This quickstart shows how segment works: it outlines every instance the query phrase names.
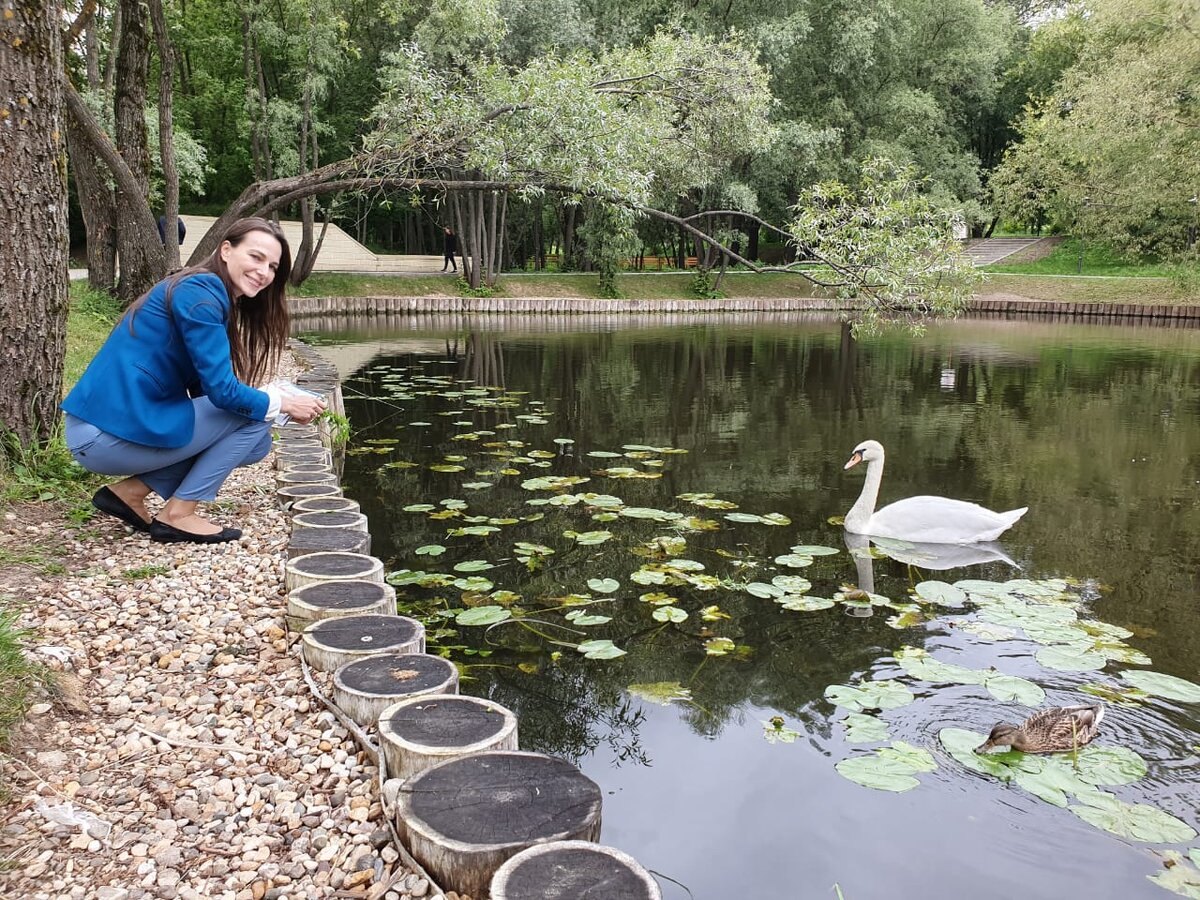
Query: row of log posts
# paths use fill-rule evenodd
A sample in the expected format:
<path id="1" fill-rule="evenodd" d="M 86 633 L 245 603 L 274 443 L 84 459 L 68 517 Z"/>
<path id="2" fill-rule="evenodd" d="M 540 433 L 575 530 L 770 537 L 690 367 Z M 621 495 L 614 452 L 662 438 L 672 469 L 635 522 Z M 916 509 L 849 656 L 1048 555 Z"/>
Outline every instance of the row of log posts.
<path id="1" fill-rule="evenodd" d="M 365 519 L 353 501 L 343 498 L 326 435 L 312 426 L 284 426 L 276 454 L 279 501 L 293 513 L 293 531 L 286 570 L 288 625 L 301 631 L 301 657 L 330 687 L 331 705 L 381 767 L 383 804 L 409 863 L 437 884 L 480 900 L 490 895 L 503 900 L 545 900 L 586 895 L 601 888 L 610 900 L 662 900 L 656 883 L 635 861 L 614 849 L 599 847 L 601 800 L 599 787 L 568 762 L 541 754 L 518 752 L 516 716 L 496 703 L 458 694 L 458 670 L 449 660 L 427 654 L 422 623 L 396 614 L 395 590 L 385 582 L 382 562 L 364 552 L 336 549 L 297 553 L 314 534 L 326 541 L 336 535 L 370 541 Z M 308 389 L 327 394 L 340 412 L 340 390 L 331 366 L 303 346 L 299 352 L 315 367 L 311 376 L 298 379 Z M 378 746 L 363 729 L 374 729 Z"/>

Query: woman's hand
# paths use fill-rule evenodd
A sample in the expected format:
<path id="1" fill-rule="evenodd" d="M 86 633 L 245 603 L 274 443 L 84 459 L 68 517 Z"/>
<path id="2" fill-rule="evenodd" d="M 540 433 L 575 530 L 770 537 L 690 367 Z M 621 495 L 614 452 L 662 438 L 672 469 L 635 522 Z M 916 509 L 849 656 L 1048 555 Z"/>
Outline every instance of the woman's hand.
<path id="1" fill-rule="evenodd" d="M 303 394 L 282 394 L 280 405 L 280 411 L 288 415 L 293 420 L 303 424 L 309 424 L 326 410 L 326 403 L 319 397 Z"/>

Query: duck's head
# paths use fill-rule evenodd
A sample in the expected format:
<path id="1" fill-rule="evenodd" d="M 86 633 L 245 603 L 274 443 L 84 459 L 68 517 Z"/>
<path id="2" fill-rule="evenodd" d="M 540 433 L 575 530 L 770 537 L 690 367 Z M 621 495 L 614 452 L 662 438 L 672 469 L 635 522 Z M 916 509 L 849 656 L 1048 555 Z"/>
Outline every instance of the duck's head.
<path id="1" fill-rule="evenodd" d="M 877 460 L 882 461 L 884 457 L 884 449 L 878 441 L 868 440 L 859 443 L 843 469 L 849 469 L 863 461 L 871 462 Z"/>
<path id="2" fill-rule="evenodd" d="M 975 754 L 984 753 L 998 746 L 1006 746 L 1016 749 L 1013 742 L 1017 739 L 1019 730 L 1018 726 L 1008 723 L 998 723 L 992 729 L 986 741 L 975 749 Z"/>

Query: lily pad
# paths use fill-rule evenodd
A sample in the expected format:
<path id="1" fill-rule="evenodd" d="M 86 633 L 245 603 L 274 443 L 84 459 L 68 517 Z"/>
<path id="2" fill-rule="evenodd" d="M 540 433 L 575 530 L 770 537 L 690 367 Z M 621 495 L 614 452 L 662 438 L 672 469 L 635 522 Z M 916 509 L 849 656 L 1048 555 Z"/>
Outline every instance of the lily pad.
<path id="1" fill-rule="evenodd" d="M 411 504 L 403 507 L 403 511 L 408 512 L 428 512 L 433 510 L 436 508 L 434 505 L 426 503 L 421 503 L 417 504 Z"/>
<path id="2" fill-rule="evenodd" d="M 1080 690 L 1104 700 L 1109 703 L 1126 706 L 1139 706 L 1150 695 L 1146 692 L 1136 688 L 1096 683 L 1090 683 L 1080 687 Z"/>
<path id="3" fill-rule="evenodd" d="M 611 593 L 616 591 L 620 585 L 617 580 L 609 578 L 593 578 L 587 580 L 587 585 L 589 589 L 597 593 Z"/>
<path id="4" fill-rule="evenodd" d="M 568 612 L 565 617 L 569 621 L 576 625 L 582 627 L 605 624 L 611 621 L 611 617 L 607 616 L 589 614 L 581 609 L 575 609 Z"/>
<path id="5" fill-rule="evenodd" d="M 919 786 L 919 781 L 912 776 L 918 772 L 936 770 L 936 764 L 928 752 L 901 742 L 897 742 L 890 747 L 881 748 L 871 755 L 854 757 L 840 761 L 834 766 L 839 773 L 851 781 L 870 788 L 895 792 L 903 792 Z"/>
<path id="6" fill-rule="evenodd" d="M 797 545 L 790 548 L 792 553 L 804 556 L 814 557 L 818 556 L 835 555 L 842 551 L 832 547 L 817 545 Z"/>
<path id="7" fill-rule="evenodd" d="M 509 610 L 497 605 L 489 605 L 465 609 L 456 614 L 455 619 L 456 624 L 462 625 L 483 626 L 491 625 L 511 619 L 513 615 Z"/>
<path id="8" fill-rule="evenodd" d="M 988 676 L 987 672 L 970 669 L 950 663 L 945 663 L 934 658 L 921 648 L 904 647 L 894 653 L 894 658 L 899 665 L 914 678 L 932 683 L 963 684 L 984 684 Z"/>
<path id="9" fill-rule="evenodd" d="M 1045 700 L 1045 692 L 1039 685 L 1021 677 L 1001 674 L 986 675 L 984 685 L 990 694 L 998 700 L 1005 702 L 1017 702 L 1026 706 L 1035 707 L 1040 706 Z"/>
<path id="10" fill-rule="evenodd" d="M 437 556 L 442 554 L 447 550 L 443 545 L 431 544 L 418 547 L 414 552 L 418 555 L 422 555 Z"/>
<path id="11" fill-rule="evenodd" d="M 807 595 L 787 594 L 775 599 L 775 603 L 788 610 L 806 612 L 817 611 L 832 608 L 835 604 L 832 599 Z"/>
<path id="12" fill-rule="evenodd" d="M 1123 678 L 1137 688 L 1150 694 L 1168 699 L 1191 703 L 1200 703 L 1200 685 L 1187 680 L 1166 674 L 1143 670 L 1128 670 L 1121 673 Z"/>
<path id="13" fill-rule="evenodd" d="M 845 739 L 847 743 L 873 743 L 886 740 L 889 732 L 889 726 L 887 722 L 875 716 L 851 711 L 842 722 L 846 730 Z"/>
<path id="14" fill-rule="evenodd" d="M 663 682 L 632 684 L 627 686 L 626 691 L 632 695 L 644 700 L 664 706 L 677 701 L 688 701 L 692 698 L 690 690 L 677 681 L 663 681 Z"/>
<path id="15" fill-rule="evenodd" d="M 881 748 L 877 751 L 880 756 L 887 759 L 893 759 L 902 763 L 917 772 L 929 772 L 936 771 L 938 767 L 932 755 L 925 749 L 916 747 L 903 741 L 895 741 L 888 747 Z"/>
<path id="16" fill-rule="evenodd" d="M 592 531 L 575 534 L 574 539 L 578 544 L 586 546 L 594 546 L 605 542 L 612 538 L 612 532 L 600 530 L 602 531 Z"/>
<path id="17" fill-rule="evenodd" d="M 1177 851 L 1168 850 L 1164 852 L 1164 870 L 1158 874 L 1147 878 L 1161 887 L 1184 897 L 1200 900 L 1200 869 L 1195 867 L 1200 865 L 1200 851 L 1194 850 L 1190 851 L 1190 857 L 1194 865 L 1188 865 Z"/>
<path id="18" fill-rule="evenodd" d="M 615 646 L 611 640 L 593 640 L 580 643 L 576 649 L 588 659 L 610 660 L 625 655 L 626 651 Z"/>
<path id="19" fill-rule="evenodd" d="M 680 623 L 684 621 L 688 618 L 688 613 L 684 610 L 672 605 L 668 606 L 661 606 L 654 609 L 652 615 L 655 620 L 667 623 Z"/>
<path id="20" fill-rule="evenodd" d="M 943 606 L 955 608 L 964 606 L 968 597 L 963 590 L 941 581 L 925 581 L 918 584 L 915 589 L 915 593 L 920 599 Z"/>
<path id="21" fill-rule="evenodd" d="M 812 556 L 791 553 L 775 557 L 774 562 L 778 565 L 785 566 L 791 568 L 803 568 L 812 565 L 814 560 Z"/>
<path id="22" fill-rule="evenodd" d="M 1081 795 L 1082 804 L 1070 806 L 1071 812 L 1085 821 L 1119 836 L 1142 842 L 1153 843 L 1184 843 L 1196 837 L 1196 831 L 1185 822 L 1149 804 L 1127 804 L 1106 792 Z"/>
<path id="23" fill-rule="evenodd" d="M 453 567 L 455 571 L 467 573 L 472 572 L 485 571 L 496 567 L 487 560 L 468 560 L 457 564 Z"/>
<path id="24" fill-rule="evenodd" d="M 704 646 L 706 654 L 710 656 L 722 656 L 727 655 L 736 649 L 736 645 L 734 641 L 728 638 L 722 637 L 718 637 L 706 640 Z"/>
<path id="25" fill-rule="evenodd" d="M 1093 671 L 1101 669 L 1107 664 L 1107 660 L 1103 655 L 1085 650 L 1079 650 L 1068 646 L 1055 645 L 1041 648 L 1034 657 L 1043 667 L 1072 672 Z"/>
<path id="26" fill-rule="evenodd" d="M 753 596 L 765 599 L 771 599 L 783 596 L 786 592 L 783 588 L 775 585 L 758 582 L 753 582 L 746 585 L 744 590 Z"/>
<path id="27" fill-rule="evenodd" d="M 1084 747 L 1075 756 L 1074 764 L 1081 779 L 1093 785 L 1121 785 L 1134 783 L 1146 775 L 1148 770 L 1147 764 L 1141 756 L 1131 749 L 1118 746 L 1093 746 Z M 1068 754 L 1065 758 L 1071 758 Z"/>
<path id="28" fill-rule="evenodd" d="M 459 578 L 454 580 L 454 586 L 464 591 L 487 592 L 492 590 L 495 586 L 493 582 L 486 578 L 479 576 L 472 576 L 465 578 Z"/>
<path id="29" fill-rule="evenodd" d="M 860 712 L 866 709 L 888 709 L 900 707 L 911 703 L 915 698 L 908 688 L 891 678 L 877 681 L 860 681 L 857 686 L 841 685 L 832 685 L 826 688 L 824 695 L 826 699 L 838 706 L 854 712 Z"/>

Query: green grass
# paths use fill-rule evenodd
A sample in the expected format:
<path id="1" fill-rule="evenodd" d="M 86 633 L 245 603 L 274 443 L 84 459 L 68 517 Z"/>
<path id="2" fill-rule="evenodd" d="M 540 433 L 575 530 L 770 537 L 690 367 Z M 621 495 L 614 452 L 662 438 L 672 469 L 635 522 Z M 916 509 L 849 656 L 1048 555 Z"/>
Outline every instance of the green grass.
<path id="1" fill-rule="evenodd" d="M 121 312 L 120 304 L 108 294 L 88 289 L 86 282 L 77 281 L 71 283 L 70 300 L 70 310 L 67 326 L 67 344 L 64 371 L 64 393 L 76 383 L 88 364 L 110 333 Z"/>
<path id="2" fill-rule="evenodd" d="M 1042 275 L 1072 275 L 1126 277 L 1174 277 L 1178 271 L 1178 266 L 1157 261 L 1129 259 L 1119 256 L 1109 248 L 1075 238 L 1067 238 L 1050 253 L 1041 259 L 1030 262 L 1001 262 L 985 267 L 985 271 Z"/>
<path id="3" fill-rule="evenodd" d="M 13 607 L 11 599 L 0 595 L 0 748 L 7 748 L 12 730 L 23 718 L 27 710 L 37 696 L 46 692 L 51 687 L 51 675 L 47 668 L 30 660 L 23 652 L 22 647 L 27 634 L 15 626 L 19 611 Z"/>
<path id="4" fill-rule="evenodd" d="M 450 297 L 463 296 L 455 275 L 378 276 L 329 273 L 315 273 L 294 293 L 304 297 L 378 296 L 405 297 Z M 595 273 L 508 273 L 501 275 L 494 297 L 557 297 L 601 299 L 599 274 Z M 809 296 L 813 294 L 812 284 L 800 275 L 777 273 L 759 275 L 735 271 L 727 274 L 721 284 L 721 292 L 725 297 L 766 298 Z M 618 289 L 623 297 L 631 299 L 697 299 L 692 292 L 693 272 L 680 273 L 623 273 L 617 276 Z"/>

